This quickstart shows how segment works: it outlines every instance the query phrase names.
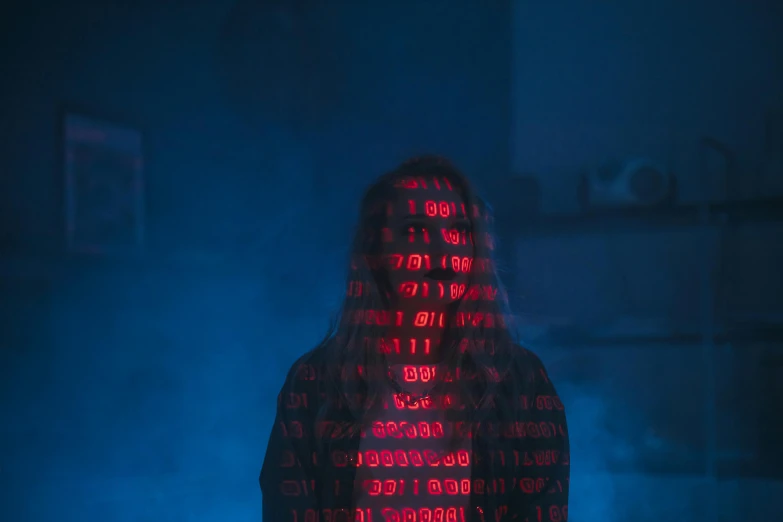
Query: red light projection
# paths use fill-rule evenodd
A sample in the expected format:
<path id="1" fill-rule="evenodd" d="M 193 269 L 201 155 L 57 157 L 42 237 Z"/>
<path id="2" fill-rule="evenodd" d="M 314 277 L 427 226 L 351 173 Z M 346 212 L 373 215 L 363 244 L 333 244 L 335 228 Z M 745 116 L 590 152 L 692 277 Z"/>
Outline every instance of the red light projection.
<path id="1" fill-rule="evenodd" d="M 390 185 L 393 196 L 366 202 L 359 246 L 353 257 L 341 320 L 332 342 L 365 355 L 350 364 L 341 362 L 340 353 L 318 348 L 293 368 L 278 400 L 278 413 L 261 476 L 265 519 L 274 522 L 511 522 L 559 522 L 567 520 L 569 458 L 564 408 L 539 361 L 531 353 L 518 374 L 508 366 L 495 365 L 508 350 L 508 320 L 492 257 L 494 241 L 488 229 L 492 218 L 452 176 L 426 173 L 393 178 Z M 357 425 L 345 408 L 368 402 L 372 389 L 374 404 Z M 479 390 L 513 388 L 470 403 L 473 385 Z M 345 389 L 336 398 L 332 387 Z M 324 385 L 330 375 L 338 380 Z"/>

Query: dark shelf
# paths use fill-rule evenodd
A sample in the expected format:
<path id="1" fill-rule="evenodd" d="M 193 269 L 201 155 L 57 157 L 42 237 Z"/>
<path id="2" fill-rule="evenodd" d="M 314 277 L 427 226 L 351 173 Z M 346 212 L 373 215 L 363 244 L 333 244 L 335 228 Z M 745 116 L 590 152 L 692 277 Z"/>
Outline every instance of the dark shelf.
<path id="1" fill-rule="evenodd" d="M 725 226 L 783 222 L 783 197 L 750 200 L 683 204 L 674 206 L 647 208 L 638 207 L 597 210 L 580 213 L 556 215 L 517 217 L 507 212 L 499 211 L 496 220 L 500 235 L 522 237 L 577 235 L 586 233 L 629 232 L 636 232 L 647 229 L 693 227 L 702 225 Z"/>
<path id="2" fill-rule="evenodd" d="M 579 332 L 569 329 L 560 333 L 556 330 L 545 336 L 538 339 L 536 344 L 547 344 L 561 346 L 570 348 L 648 346 L 657 346 L 678 347 L 701 344 L 704 340 L 699 333 L 683 333 L 667 335 L 631 335 L 601 336 L 593 335 L 587 332 Z M 733 328 L 727 331 L 716 333 L 713 339 L 714 344 L 760 342 L 783 344 L 783 325 L 764 325 Z"/>

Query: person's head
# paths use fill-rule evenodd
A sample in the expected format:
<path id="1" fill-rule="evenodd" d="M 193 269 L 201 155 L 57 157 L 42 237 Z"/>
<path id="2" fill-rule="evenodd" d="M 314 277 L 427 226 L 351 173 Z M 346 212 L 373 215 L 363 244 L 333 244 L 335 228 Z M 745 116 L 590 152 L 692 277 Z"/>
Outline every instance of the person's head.
<path id="1" fill-rule="evenodd" d="M 378 342 L 400 317 L 417 322 L 428 321 L 431 327 L 434 315 L 445 316 L 443 342 L 440 350 L 443 362 L 452 370 L 469 363 L 479 372 L 489 368 L 491 359 L 514 339 L 507 325 L 509 319 L 506 296 L 495 269 L 491 208 L 476 194 L 467 178 L 448 160 L 432 155 L 408 160 L 394 170 L 380 177 L 366 191 L 360 205 L 359 218 L 352 246 L 351 266 L 345 299 L 338 319 L 324 342 L 333 351 L 331 359 L 340 369 L 340 375 L 344 376 L 346 367 L 355 368 L 364 376 L 358 379 L 361 389 L 353 390 L 368 398 L 365 410 L 373 403 L 375 378 L 385 374 L 386 366 Z"/>
<path id="2" fill-rule="evenodd" d="M 366 264 L 372 277 L 371 281 L 385 309 L 401 310 L 406 312 L 435 311 L 462 299 L 470 283 L 475 255 L 488 250 L 483 224 L 487 216 L 486 211 L 474 195 L 466 178 L 452 165 L 442 158 L 427 157 L 411 160 L 376 181 L 363 198 L 354 249 L 356 265 Z"/>

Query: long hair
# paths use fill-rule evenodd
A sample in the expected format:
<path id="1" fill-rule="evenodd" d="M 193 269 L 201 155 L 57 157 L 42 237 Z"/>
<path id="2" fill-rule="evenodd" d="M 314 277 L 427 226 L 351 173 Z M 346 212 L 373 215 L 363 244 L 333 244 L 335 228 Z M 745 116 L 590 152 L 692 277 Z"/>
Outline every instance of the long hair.
<path id="1" fill-rule="evenodd" d="M 421 176 L 446 178 L 463 197 L 471 221 L 474 247 L 474 260 L 463 296 L 449 306 L 450 316 L 441 345 L 443 370 L 435 377 L 446 391 L 460 397 L 447 408 L 461 409 L 460 417 L 495 407 L 495 397 L 501 393 L 517 396 L 513 390 L 500 390 L 505 375 L 512 367 L 519 348 L 508 307 L 508 297 L 498 275 L 495 263 L 492 209 L 474 190 L 467 178 L 447 160 L 433 155 L 411 159 L 378 179 L 366 191 L 361 202 L 358 221 L 352 245 L 346 295 L 341 308 L 320 346 L 326 350 L 328 363 L 321 379 L 324 400 L 315 421 L 327 419 L 331 408 L 348 407 L 353 421 L 339 431 L 346 436 L 367 427 L 382 404 L 382 396 L 386 388 L 387 364 L 378 343 L 387 329 L 394 296 L 383 263 L 379 262 L 388 206 L 400 194 L 394 187 L 408 180 Z M 332 433 L 331 438 L 341 437 L 341 433 Z"/>

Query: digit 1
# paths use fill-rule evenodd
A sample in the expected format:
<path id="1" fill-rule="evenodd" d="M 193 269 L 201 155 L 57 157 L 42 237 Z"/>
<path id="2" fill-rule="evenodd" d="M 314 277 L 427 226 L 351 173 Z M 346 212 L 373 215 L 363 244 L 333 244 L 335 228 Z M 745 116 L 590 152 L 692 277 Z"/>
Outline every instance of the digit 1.
<path id="1" fill-rule="evenodd" d="M 426 254 L 422 257 L 424 257 L 424 262 L 427 270 L 429 270 L 431 269 L 430 260 L 430 256 L 427 254 Z"/>
<path id="2" fill-rule="evenodd" d="M 397 312 L 396 313 L 396 326 L 402 326 L 403 316 L 403 312 L 399 311 Z"/>
<path id="3" fill-rule="evenodd" d="M 410 354 L 411 352 L 412 355 L 416 353 L 416 339 L 412 339 L 414 338 L 410 339 L 411 350 Z"/>
<path id="4" fill-rule="evenodd" d="M 416 213 L 415 202 L 414 200 L 410 200 L 408 201 L 409 207 L 409 211 L 411 215 L 415 215 Z"/>
<path id="5" fill-rule="evenodd" d="M 430 317 L 429 326 L 431 327 L 434 325 L 435 313 L 436 312 L 430 312 Z"/>
<path id="6" fill-rule="evenodd" d="M 419 493 L 419 481 L 418 479 L 414 479 L 413 481 L 413 485 L 414 495 L 418 495 Z"/>
<path id="7" fill-rule="evenodd" d="M 429 286 L 427 282 L 423 282 L 423 297 L 428 297 Z"/>
<path id="8" fill-rule="evenodd" d="M 428 338 L 426 338 L 424 342 L 425 346 L 425 354 L 429 354 L 430 352 L 431 340 Z"/>

